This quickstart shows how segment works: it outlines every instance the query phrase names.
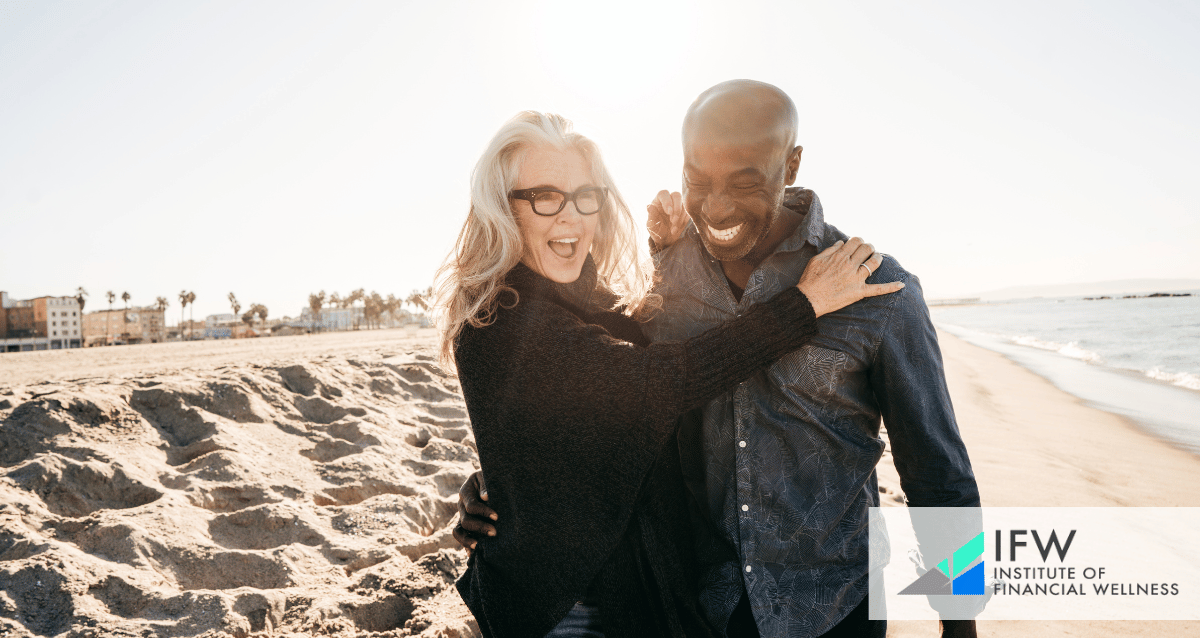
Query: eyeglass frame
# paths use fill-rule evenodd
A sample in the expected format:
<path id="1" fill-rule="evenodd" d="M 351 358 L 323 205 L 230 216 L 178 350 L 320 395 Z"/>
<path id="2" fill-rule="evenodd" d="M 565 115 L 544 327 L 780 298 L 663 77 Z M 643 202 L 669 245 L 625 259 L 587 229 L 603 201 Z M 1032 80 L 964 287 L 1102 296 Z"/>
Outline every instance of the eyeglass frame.
<path id="1" fill-rule="evenodd" d="M 515 189 L 509 192 L 509 198 L 514 199 L 520 199 L 529 202 L 532 210 L 535 214 L 545 217 L 552 217 L 560 213 L 565 207 L 568 202 L 575 204 L 580 215 L 593 215 L 604 209 L 608 196 L 608 187 L 585 186 L 570 193 L 551 187 L 540 187 L 524 189 Z M 548 214 L 538 212 L 534 200 L 535 195 L 546 192 L 555 192 L 563 195 L 563 199 L 557 211 Z M 575 200 L 582 193 L 589 191 L 601 191 L 601 203 L 597 210 L 587 213 L 580 211 Z"/>

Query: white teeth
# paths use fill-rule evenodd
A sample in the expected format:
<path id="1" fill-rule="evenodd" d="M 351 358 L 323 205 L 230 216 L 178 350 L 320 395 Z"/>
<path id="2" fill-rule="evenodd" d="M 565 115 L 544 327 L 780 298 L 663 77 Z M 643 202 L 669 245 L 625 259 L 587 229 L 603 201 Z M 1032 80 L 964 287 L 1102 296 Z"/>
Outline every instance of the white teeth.
<path id="1" fill-rule="evenodd" d="M 579 238 L 575 238 L 566 238 L 554 240 L 549 240 L 548 244 L 553 252 L 559 256 L 568 259 L 575 257 Z"/>
<path id="2" fill-rule="evenodd" d="M 722 230 L 715 229 L 711 225 L 707 227 L 712 236 L 719 241 L 724 242 L 729 241 L 736 237 L 744 224 L 740 224 L 736 226 Z"/>

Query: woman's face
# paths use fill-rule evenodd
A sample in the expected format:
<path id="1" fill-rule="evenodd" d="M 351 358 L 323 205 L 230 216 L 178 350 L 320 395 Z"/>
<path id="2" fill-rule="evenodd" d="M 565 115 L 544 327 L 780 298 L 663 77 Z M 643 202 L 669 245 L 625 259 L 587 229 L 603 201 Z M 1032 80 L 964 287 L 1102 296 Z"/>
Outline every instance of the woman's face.
<path id="1" fill-rule="evenodd" d="M 604 212 L 581 216 L 573 202 L 568 201 L 556 216 L 543 216 L 535 213 L 529 201 L 513 198 L 511 202 L 524 240 L 524 254 L 521 261 L 534 271 L 555 282 L 564 283 L 574 282 L 579 276 L 590 247 L 599 218 Z M 582 155 L 573 150 L 562 151 L 551 147 L 532 147 L 526 152 L 517 183 L 514 190 L 547 187 L 571 193 L 582 187 L 598 186 L 592 183 L 589 167 Z"/>

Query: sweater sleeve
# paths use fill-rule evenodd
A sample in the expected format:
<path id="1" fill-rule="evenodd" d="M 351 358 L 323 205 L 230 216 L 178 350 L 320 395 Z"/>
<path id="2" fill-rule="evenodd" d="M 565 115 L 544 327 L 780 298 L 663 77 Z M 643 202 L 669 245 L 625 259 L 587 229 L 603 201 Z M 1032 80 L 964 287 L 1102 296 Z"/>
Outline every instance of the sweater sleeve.
<path id="1" fill-rule="evenodd" d="M 487 635 L 543 636 L 583 594 L 625 532 L 642 482 L 682 412 L 704 404 L 816 335 L 816 321 L 810 302 L 793 286 L 728 323 L 689 340 L 639 346 L 614 338 L 600 326 L 586 323 L 562 307 L 542 299 L 523 299 L 486 328 L 471 331 L 460 343 L 455 355 L 491 501 L 498 514 L 497 537 L 482 539 L 458 588 Z"/>

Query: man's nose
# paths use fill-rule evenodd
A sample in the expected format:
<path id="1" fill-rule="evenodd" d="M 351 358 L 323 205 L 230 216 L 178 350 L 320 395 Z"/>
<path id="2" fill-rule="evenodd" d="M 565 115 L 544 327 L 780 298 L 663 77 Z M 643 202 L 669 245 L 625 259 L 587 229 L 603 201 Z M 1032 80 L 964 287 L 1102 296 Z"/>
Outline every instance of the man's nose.
<path id="1" fill-rule="evenodd" d="M 705 219 L 710 223 L 718 224 L 730 218 L 734 213 L 736 209 L 733 199 L 724 193 L 712 193 L 705 200 L 703 210 Z"/>

